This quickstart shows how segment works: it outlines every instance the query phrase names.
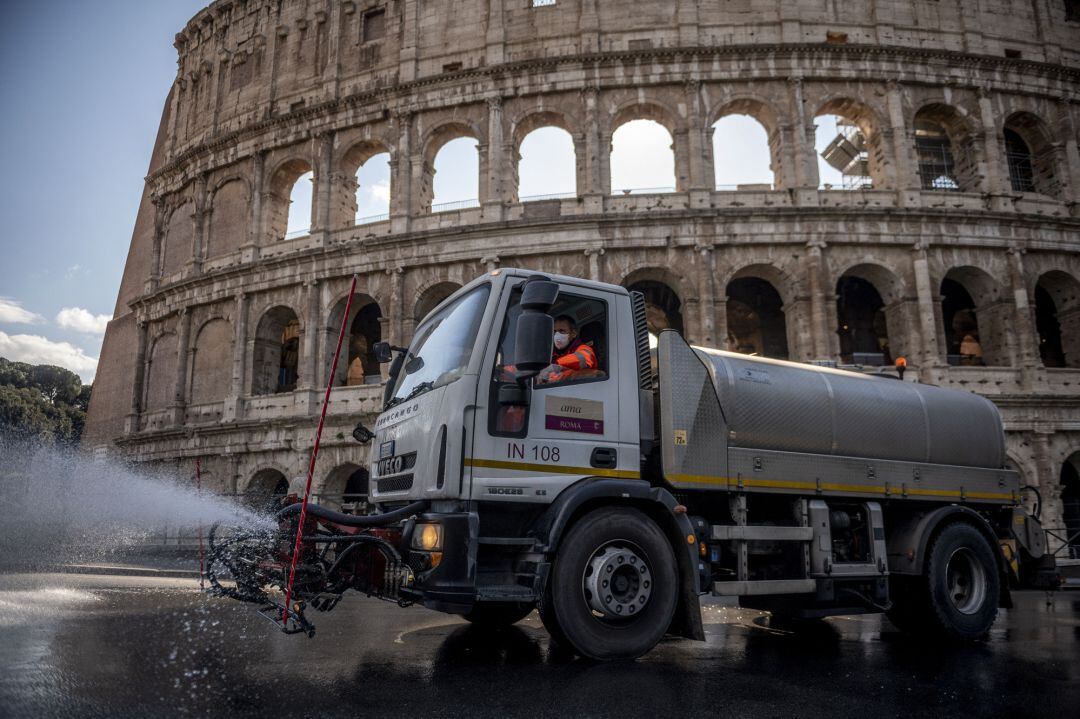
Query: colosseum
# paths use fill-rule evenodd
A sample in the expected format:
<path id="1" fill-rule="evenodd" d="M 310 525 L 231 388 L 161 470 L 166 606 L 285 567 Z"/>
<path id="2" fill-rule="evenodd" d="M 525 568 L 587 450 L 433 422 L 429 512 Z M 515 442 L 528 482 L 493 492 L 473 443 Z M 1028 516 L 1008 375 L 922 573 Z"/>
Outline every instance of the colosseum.
<path id="1" fill-rule="evenodd" d="M 1044 524 L 1080 528 L 1080 7 L 1076 0 L 674 0 L 666 3 L 622 0 L 216 0 L 177 33 L 178 71 L 164 108 L 119 294 L 103 347 L 83 445 L 99 454 L 166 466 L 188 477 L 200 459 L 204 484 L 226 493 L 267 495 L 306 469 L 325 384 L 335 383 L 314 484 L 325 502 L 362 501 L 366 492 L 365 450 L 350 438 L 352 426 L 380 406 L 383 376 L 370 348 L 378 340 L 406 344 L 419 318 L 455 289 L 484 270 L 516 265 L 622 284 L 645 292 L 651 325 L 680 328 L 693 342 L 801 361 L 830 362 L 879 373 L 904 356 L 908 379 L 979 392 L 995 401 L 1005 418 L 1009 463 L 1042 492 Z M 644 120 L 666 132 L 672 178 L 647 189 L 612 186 L 612 168 L 622 126 Z M 523 197 L 518 167 L 530 134 L 555 128 L 567 144 L 573 189 Z M 772 180 L 729 185 L 717 180 L 729 116 L 756 123 Z M 465 201 L 439 202 L 435 176 L 441 150 L 467 137 L 475 180 Z M 364 214 L 357 199 L 373 162 L 389 168 L 389 198 L 381 212 Z M 338 377 L 327 376 L 341 321 L 350 329 Z M 296 218 L 295 190 L 310 192 L 310 217 Z M 352 274 L 360 278 L 349 318 L 343 315 Z"/>

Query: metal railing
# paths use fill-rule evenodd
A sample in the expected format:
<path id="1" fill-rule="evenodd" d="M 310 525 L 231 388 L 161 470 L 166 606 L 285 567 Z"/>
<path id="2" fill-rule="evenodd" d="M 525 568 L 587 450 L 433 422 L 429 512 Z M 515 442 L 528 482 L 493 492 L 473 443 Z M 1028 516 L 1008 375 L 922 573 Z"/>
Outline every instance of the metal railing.
<path id="1" fill-rule="evenodd" d="M 390 216 L 388 212 L 378 214 L 355 218 L 355 224 L 358 225 L 375 223 L 389 220 Z"/>
<path id="2" fill-rule="evenodd" d="M 612 195 L 616 196 L 625 195 L 650 194 L 655 194 L 672 193 L 676 192 L 676 187 L 656 187 L 634 188 L 617 188 L 612 190 Z"/>
<path id="3" fill-rule="evenodd" d="M 573 192 L 569 192 L 565 193 L 556 193 L 524 196 L 519 198 L 520 203 L 549 200 L 554 200 L 569 199 L 577 197 L 577 194 Z"/>
<path id="4" fill-rule="evenodd" d="M 431 212 L 436 213 L 459 210 L 476 208 L 480 207 L 479 199 L 475 198 L 458 201 L 439 203 L 431 205 Z"/>
<path id="5" fill-rule="evenodd" d="M 305 229 L 296 230 L 286 233 L 284 237 L 285 240 L 290 240 L 299 238 L 310 235 L 310 228 L 303 228 Z"/>
<path id="6" fill-rule="evenodd" d="M 1075 559 L 1080 559 L 1080 529 L 1071 529 L 1067 527 L 1060 527 L 1048 528 L 1044 527 L 1044 531 L 1049 538 L 1056 539 L 1061 545 L 1052 553 L 1056 558 Z"/>

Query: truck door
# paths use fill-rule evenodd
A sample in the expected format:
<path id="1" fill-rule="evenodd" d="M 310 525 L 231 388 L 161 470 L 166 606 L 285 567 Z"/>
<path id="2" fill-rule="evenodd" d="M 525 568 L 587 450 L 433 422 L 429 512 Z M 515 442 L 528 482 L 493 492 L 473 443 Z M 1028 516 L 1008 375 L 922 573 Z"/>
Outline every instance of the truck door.
<path id="1" fill-rule="evenodd" d="M 527 406 L 500 404 L 500 387 L 514 387 L 514 342 L 521 283 L 509 285 L 502 306 L 503 323 L 496 343 L 489 351 L 486 374 L 482 374 L 472 468 L 472 500 L 549 502 L 565 487 L 589 476 L 635 478 L 639 476 L 636 375 L 625 377 L 625 361 L 611 352 L 619 345 L 620 333 L 632 333 L 631 326 L 621 327 L 617 318 L 630 317 L 628 296 L 572 285 L 563 285 L 551 312 L 557 327 L 568 331 L 570 342 L 563 351 L 553 351 L 553 364 L 527 385 Z M 554 364 L 558 354 L 567 356 L 566 366 Z M 620 392 L 620 385 L 631 382 L 626 392 Z"/>

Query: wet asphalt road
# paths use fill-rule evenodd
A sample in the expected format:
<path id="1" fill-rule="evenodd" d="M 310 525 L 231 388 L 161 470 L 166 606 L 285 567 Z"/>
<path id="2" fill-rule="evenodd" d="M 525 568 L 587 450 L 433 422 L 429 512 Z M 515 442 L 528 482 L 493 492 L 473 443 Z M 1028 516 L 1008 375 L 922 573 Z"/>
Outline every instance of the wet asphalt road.
<path id="1" fill-rule="evenodd" d="M 331 614 L 317 616 L 317 637 L 284 636 L 244 605 L 200 596 L 194 580 L 59 574 L 0 574 L 0 716 L 161 716 L 593 716 L 628 717 L 783 716 L 874 717 L 903 716 L 993 717 L 1074 717 L 1080 706 L 1080 593 L 1058 593 L 1049 605 L 1044 593 L 1017 593 L 1017 607 L 1001 614 L 988 642 L 962 647 L 930 647 L 904 639 L 877 616 L 830 619 L 813 632 L 794 634 L 768 629 L 757 612 L 716 606 L 706 607 L 707 643 L 669 639 L 640 661 L 618 664 L 597 664 L 573 658 L 551 645 L 535 614 L 508 631 L 484 635 L 452 616 L 350 596 Z"/>

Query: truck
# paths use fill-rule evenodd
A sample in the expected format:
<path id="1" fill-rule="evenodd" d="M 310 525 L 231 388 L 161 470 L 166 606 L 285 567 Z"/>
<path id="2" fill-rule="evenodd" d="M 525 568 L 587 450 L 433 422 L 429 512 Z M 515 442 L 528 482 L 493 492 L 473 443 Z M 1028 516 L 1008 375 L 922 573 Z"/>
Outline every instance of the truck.
<path id="1" fill-rule="evenodd" d="M 489 627 L 513 624 L 536 610 L 553 640 L 592 660 L 629 659 L 646 653 L 668 634 L 703 641 L 702 596 L 726 596 L 792 625 L 831 616 L 883 612 L 900 630 L 960 642 L 985 636 L 1015 587 L 1055 587 L 1059 580 L 1040 522 L 1026 510 L 1018 474 L 1007 469 L 1003 425 L 995 405 L 979 395 L 869 374 L 691 346 L 676 330 L 649 333 L 644 295 L 604 282 L 505 268 L 490 271 L 448 297 L 418 324 L 409 347 L 377 346 L 379 360 L 390 363 L 382 411 L 371 429 L 359 425 L 353 435 L 370 446 L 370 500 L 377 513 L 358 517 L 310 504 L 293 602 L 284 607 L 268 589 L 286 583 L 288 539 L 302 511 L 296 496 L 278 514 L 282 530 L 276 537 L 218 536 L 210 566 L 215 591 L 264 604 L 263 612 L 289 632 L 315 632 L 304 610 L 330 610 L 348 589 L 404 604 L 415 603 Z M 554 318 L 570 322 L 579 341 L 591 347 L 595 367 L 551 374 Z"/>

